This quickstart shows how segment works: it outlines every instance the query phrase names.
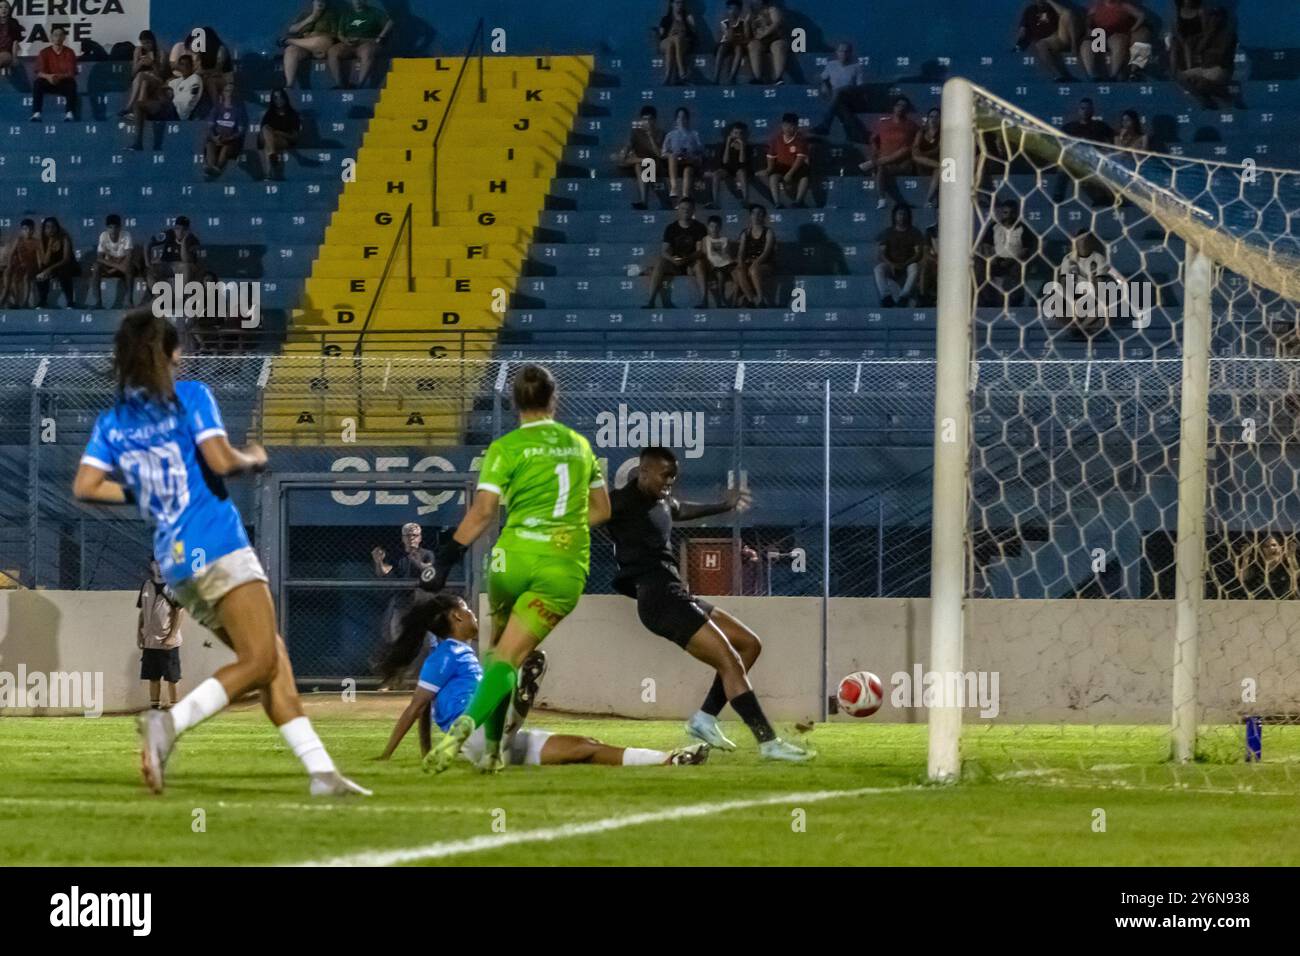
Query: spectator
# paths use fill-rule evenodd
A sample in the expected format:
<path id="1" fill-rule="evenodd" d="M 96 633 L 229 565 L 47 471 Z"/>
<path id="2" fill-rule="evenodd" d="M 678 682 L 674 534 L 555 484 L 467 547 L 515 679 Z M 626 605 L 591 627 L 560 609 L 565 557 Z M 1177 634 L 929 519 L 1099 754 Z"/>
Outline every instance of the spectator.
<path id="1" fill-rule="evenodd" d="M 1140 79 L 1150 60 L 1151 52 L 1151 33 L 1146 14 L 1140 3 L 1127 0 L 1095 0 L 1086 17 L 1085 29 L 1080 48 L 1080 55 L 1085 75 L 1096 80 L 1117 80 L 1126 75 L 1133 80 Z M 1101 30 L 1104 39 L 1105 51 L 1094 50 L 1093 30 Z M 1105 55 L 1105 71 L 1100 73 L 1097 58 L 1103 51 Z"/>
<path id="2" fill-rule="evenodd" d="M 301 63 L 305 58 L 324 59 L 333 45 L 338 31 L 338 16 L 326 0 L 312 0 L 310 7 L 289 25 L 285 36 L 279 42 L 284 49 L 283 60 L 283 73 L 286 86 L 291 87 L 295 84 Z"/>
<path id="3" fill-rule="evenodd" d="M 211 178 L 219 175 L 231 160 L 237 161 L 242 150 L 248 126 L 248 118 L 242 103 L 237 102 L 233 85 L 226 85 L 221 93 L 219 103 L 211 118 L 209 133 L 205 145 L 205 160 L 204 173 Z"/>
<path id="4" fill-rule="evenodd" d="M 641 108 L 638 118 L 632 122 L 629 141 L 616 157 L 618 165 L 631 171 L 637 184 L 639 198 L 631 204 L 634 209 L 646 210 L 650 184 L 656 182 L 663 166 L 663 155 L 660 148 L 663 137 L 657 125 L 657 109 L 650 104 Z M 644 163 L 647 159 L 651 161 L 650 176 L 643 174 Z"/>
<path id="5" fill-rule="evenodd" d="M 138 594 L 137 646 L 142 650 L 140 679 L 149 683 L 151 709 L 171 709 L 179 699 L 178 688 L 181 677 L 180 647 L 183 639 L 179 629 L 184 610 L 164 583 L 157 561 L 151 557 L 149 564 L 149 573 Z M 164 706 L 161 699 L 161 684 L 164 680 L 168 683 L 169 702 Z"/>
<path id="6" fill-rule="evenodd" d="M 691 197 L 695 180 L 702 168 L 704 155 L 702 142 L 698 133 L 691 128 L 690 111 L 684 107 L 679 107 L 675 113 L 675 127 L 665 136 L 661 151 L 667 162 L 670 201 L 680 196 Z"/>
<path id="7" fill-rule="evenodd" d="M 1104 327 L 1110 319 L 1097 292 L 1097 284 L 1104 282 L 1122 283 L 1122 279 L 1110 264 L 1106 247 L 1087 227 L 1076 230 L 1070 252 L 1062 262 L 1059 270 L 1059 282 L 1068 293 L 1073 278 L 1074 295 L 1064 294 L 1060 318 L 1063 325 L 1083 334 L 1090 335 Z"/>
<path id="8" fill-rule="evenodd" d="M 866 112 L 869 108 L 864 68 L 854 57 L 852 45 L 846 42 L 842 42 L 837 45 L 834 57 L 827 62 L 821 74 L 820 91 L 831 102 L 824 117 L 811 131 L 816 135 L 824 136 L 829 134 L 833 121 L 838 117 L 844 130 L 846 139 L 853 143 L 865 141 L 865 129 L 857 115 L 861 112 Z"/>
<path id="9" fill-rule="evenodd" d="M 386 563 L 386 553 L 384 547 L 376 546 L 371 553 L 374 571 L 376 577 L 389 577 L 396 571 L 397 578 L 408 579 L 418 579 L 424 568 L 433 565 L 435 557 L 432 551 L 422 548 L 422 530 L 416 522 L 408 522 L 403 524 L 400 531 L 403 553 L 395 566 Z"/>
<path id="10" fill-rule="evenodd" d="M 784 113 L 780 127 L 772 137 L 768 145 L 766 175 L 772 199 L 777 208 L 783 208 L 786 204 L 782 197 L 793 195 L 794 205 L 802 206 L 810 183 L 810 152 L 806 138 L 799 130 L 799 117 L 794 113 Z"/>
<path id="11" fill-rule="evenodd" d="M 932 225 L 925 230 L 925 241 L 920 268 L 918 305 L 934 306 L 937 302 L 937 292 L 939 271 L 938 264 L 938 227 Z"/>
<path id="12" fill-rule="evenodd" d="M 189 218 L 179 215 L 174 222 L 174 226 L 155 235 L 148 245 L 147 254 L 151 282 L 168 281 L 179 274 L 184 282 L 188 282 L 198 274 L 200 268 L 201 244 L 197 236 L 191 231 Z"/>
<path id="13" fill-rule="evenodd" d="M 726 0 L 726 14 L 720 22 L 720 37 L 715 56 L 715 67 L 714 82 L 720 85 L 722 81 L 723 63 L 730 57 L 727 81 L 728 85 L 734 84 L 743 61 L 751 38 L 749 18 L 745 14 L 741 0 Z"/>
<path id="14" fill-rule="evenodd" d="M 192 54 L 181 55 L 177 65 L 178 74 L 172 77 L 160 88 L 152 89 L 147 97 L 137 101 L 132 111 L 135 125 L 135 137 L 130 149 L 143 150 L 144 127 L 148 121 L 190 120 L 203 94 L 203 84 L 201 79 L 194 71 Z M 160 148 L 159 136 L 155 132 L 154 149 Z"/>
<path id="15" fill-rule="evenodd" d="M 772 83 L 779 85 L 783 83 L 789 45 L 783 13 L 773 0 L 756 0 L 749 19 L 749 58 L 752 75 L 751 83 L 762 85 L 764 53 L 770 53 L 772 67 Z"/>
<path id="16" fill-rule="evenodd" d="M 719 208 L 722 183 L 727 182 L 734 182 L 743 203 L 747 206 L 750 201 L 750 180 L 752 175 L 750 149 L 747 124 L 738 121 L 731 124 L 721 145 L 718 164 L 712 173 L 712 200 L 707 207 L 713 209 Z"/>
<path id="17" fill-rule="evenodd" d="M 651 276 L 649 301 L 644 308 L 653 308 L 662 291 L 664 308 L 671 307 L 668 292 L 673 277 L 690 274 L 694 280 L 698 295 L 697 309 L 707 308 L 707 283 L 701 242 L 707 234 L 707 228 L 694 218 L 695 204 L 689 197 L 682 197 L 677 203 L 675 221 L 669 224 L 664 231 L 661 251 Z"/>
<path id="18" fill-rule="evenodd" d="M 65 123 L 75 119 L 78 105 L 78 95 L 76 77 L 78 71 L 76 54 L 65 43 L 67 31 L 64 27 L 56 26 L 50 32 L 51 44 L 42 50 L 37 59 L 37 77 L 33 87 L 33 106 L 32 121 L 40 121 L 45 96 L 51 94 L 62 97 L 65 101 Z"/>
<path id="19" fill-rule="evenodd" d="M 1115 136 L 1115 145 L 1128 149 L 1140 150 L 1145 151 L 1149 149 L 1149 139 L 1139 114 L 1134 110 L 1129 109 L 1122 113 L 1118 131 Z"/>
<path id="20" fill-rule="evenodd" d="M 365 0 L 350 0 L 350 8 L 339 17 L 337 42 L 330 47 L 327 56 L 330 71 L 337 89 L 346 89 L 351 85 L 344 74 L 343 61 L 355 59 L 357 63 L 357 85 L 364 86 L 369 82 L 378 47 L 385 42 L 394 24 L 385 12 L 369 5 Z"/>
<path id="21" fill-rule="evenodd" d="M 913 226 L 910 207 L 900 203 L 893 208 L 891 225 L 878 235 L 879 261 L 873 272 L 882 307 L 906 306 L 911 304 L 914 289 L 918 281 L 925 240 L 919 230 Z"/>
<path id="22" fill-rule="evenodd" d="M 881 118 L 877 123 L 868 144 L 868 159 L 858 167 L 866 174 L 874 174 L 877 190 L 877 209 L 884 209 L 891 198 L 898 205 L 905 205 L 896 185 L 897 176 L 910 174 L 912 170 L 912 150 L 919 128 L 910 116 L 912 109 L 910 101 L 905 96 L 898 96 L 893 103 L 891 113 Z"/>
<path id="23" fill-rule="evenodd" d="M 1095 116 L 1093 99 L 1085 97 L 1080 100 L 1076 119 L 1064 124 L 1063 130 L 1067 135 L 1080 139 L 1109 145 L 1113 145 L 1116 133 L 1108 124 Z"/>
<path id="24" fill-rule="evenodd" d="M 997 203 L 995 221 L 989 224 L 977 244 L 977 253 L 983 262 L 983 276 L 978 292 L 978 301 L 981 306 L 1015 307 L 1023 304 L 1025 293 L 1026 264 L 1036 250 L 1036 238 L 1020 218 L 1020 206 L 1015 200 L 1005 199 Z"/>
<path id="25" fill-rule="evenodd" d="M 730 251 L 730 242 L 722 232 L 722 221 L 720 216 L 714 215 L 707 219 L 707 235 L 704 240 L 704 249 L 708 288 L 714 292 L 715 303 L 719 308 L 729 306 L 732 302 L 726 294 L 726 286 L 735 265 L 735 260 Z"/>
<path id="26" fill-rule="evenodd" d="M 174 45 L 171 51 L 170 59 L 173 64 L 178 64 L 181 57 L 188 52 L 192 57 L 194 69 L 201 79 L 209 104 L 218 104 L 223 90 L 233 80 L 233 62 L 230 52 L 213 27 L 200 27 L 192 30 L 185 40 Z"/>
<path id="27" fill-rule="evenodd" d="M 111 213 L 105 220 L 105 228 L 99 237 L 96 252 L 96 257 L 91 270 L 91 285 L 94 298 L 94 308 L 103 308 L 101 281 L 107 279 L 119 279 L 123 284 L 127 307 L 134 307 L 134 283 L 136 276 L 136 253 L 131 234 L 123 229 L 121 216 Z"/>
<path id="28" fill-rule="evenodd" d="M 38 263 L 39 270 L 35 278 L 38 309 L 47 307 L 51 283 L 57 283 L 63 294 L 66 308 L 75 308 L 73 280 L 77 272 L 77 266 L 72 240 L 55 217 L 47 217 L 42 221 Z"/>
<path id="29" fill-rule="evenodd" d="M 688 61 L 694 49 L 696 33 L 695 17 L 685 8 L 684 0 L 669 0 L 667 11 L 657 27 L 658 47 L 664 58 L 664 85 L 684 85 L 688 82 L 690 70 Z"/>
<path id="30" fill-rule="evenodd" d="M 769 302 L 766 292 L 773 270 L 775 251 L 775 231 L 767 224 L 767 210 L 759 204 L 751 204 L 749 208 L 749 221 L 739 240 L 737 252 L 738 261 L 733 274 L 737 290 L 737 305 L 760 308 L 769 307 Z"/>
<path id="31" fill-rule="evenodd" d="M 1209 106 L 1214 106 L 1214 97 L 1228 97 L 1228 84 L 1233 76 L 1238 41 L 1236 32 L 1226 10 L 1218 6 L 1208 13 L 1205 31 L 1193 45 L 1190 55 L 1190 66 L 1177 75 L 1178 82 L 1190 92 L 1206 101 Z"/>
<path id="32" fill-rule="evenodd" d="M 17 46 L 25 37 L 25 28 L 12 15 L 12 7 L 8 0 L 0 0 L 0 73 L 8 73 L 18 55 Z"/>
<path id="33" fill-rule="evenodd" d="M 1196 49 L 1208 27 L 1208 16 L 1202 0 L 1174 0 L 1174 11 L 1169 38 L 1170 65 L 1175 78 L 1192 67 Z"/>
<path id="34" fill-rule="evenodd" d="M 20 224 L 19 234 L 8 249 L 3 289 L 0 293 L 0 305 L 7 304 L 15 308 L 23 309 L 30 308 L 34 281 L 39 270 L 40 241 L 35 234 L 36 228 L 33 219 L 23 219 Z"/>
<path id="35" fill-rule="evenodd" d="M 268 107 L 261 120 L 258 138 L 259 151 L 266 179 L 283 179 L 286 153 L 296 145 L 302 126 L 301 117 L 291 104 L 286 88 L 272 90 Z"/>
<path id="36" fill-rule="evenodd" d="M 1015 49 L 1022 51 L 1032 50 L 1039 64 L 1059 83 L 1071 82 L 1072 78 L 1065 66 L 1063 55 L 1078 48 L 1074 15 L 1070 9 L 1055 0 L 1033 0 L 1024 7 L 1018 26 Z"/>
<path id="37" fill-rule="evenodd" d="M 941 176 L 941 158 L 940 153 L 941 131 L 941 116 L 939 108 L 932 108 L 927 114 L 913 142 L 911 153 L 912 161 L 919 171 L 926 169 L 933 170 L 927 195 L 927 205 L 932 207 L 937 206 L 937 197 Z"/>
<path id="38" fill-rule="evenodd" d="M 123 108 L 118 115 L 124 117 L 133 115 L 136 104 L 143 100 L 162 98 L 161 90 L 169 76 L 167 64 L 159 49 L 157 38 L 152 31 L 146 30 L 140 33 L 138 45 L 134 48 L 132 56 L 132 78 L 128 98 Z"/>
<path id="39" fill-rule="evenodd" d="M 1300 563 L 1297 559 L 1295 541 L 1289 537 L 1284 541 L 1278 534 L 1270 533 L 1261 541 L 1257 540 L 1249 544 L 1235 559 L 1237 593 L 1248 599 L 1267 600 L 1296 600 L 1300 593 Z"/>

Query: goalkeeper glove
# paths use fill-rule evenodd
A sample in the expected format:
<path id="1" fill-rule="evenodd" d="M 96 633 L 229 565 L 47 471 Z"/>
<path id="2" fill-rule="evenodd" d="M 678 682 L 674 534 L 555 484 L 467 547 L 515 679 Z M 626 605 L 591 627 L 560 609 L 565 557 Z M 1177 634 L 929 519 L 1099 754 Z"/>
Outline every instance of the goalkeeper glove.
<path id="1" fill-rule="evenodd" d="M 452 537 L 440 547 L 435 556 L 434 564 L 423 569 L 420 578 L 420 589 L 436 593 L 444 588 L 448 574 L 461 559 L 467 550 L 466 546 L 459 543 Z"/>

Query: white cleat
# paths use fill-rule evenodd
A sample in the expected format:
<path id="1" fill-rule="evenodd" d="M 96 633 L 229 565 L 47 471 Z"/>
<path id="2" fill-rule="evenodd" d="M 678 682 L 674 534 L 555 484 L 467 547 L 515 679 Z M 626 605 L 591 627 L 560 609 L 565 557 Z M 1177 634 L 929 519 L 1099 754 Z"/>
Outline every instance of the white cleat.
<path id="1" fill-rule="evenodd" d="M 724 735 L 715 716 L 707 714 L 702 711 L 697 711 L 687 723 L 685 728 L 688 735 L 706 744 L 710 747 L 726 751 L 736 751 L 736 744 Z"/>
<path id="2" fill-rule="evenodd" d="M 315 797 L 339 796 L 343 797 L 356 795 L 369 797 L 373 795 L 373 791 L 365 788 L 345 777 L 337 771 L 333 771 L 326 773 L 312 773 L 310 779 L 310 796 Z"/>
<path id="3" fill-rule="evenodd" d="M 816 756 L 816 751 L 778 738 L 774 738 L 760 744 L 760 755 L 762 759 L 797 763 L 812 761 Z"/>
<path id="4" fill-rule="evenodd" d="M 711 748 L 709 744 L 703 742 L 676 748 L 669 753 L 667 764 L 677 766 L 698 765 L 706 763 Z"/>
<path id="5" fill-rule="evenodd" d="M 176 737 L 172 716 L 169 712 L 150 710 L 139 715 L 137 719 L 137 728 L 141 738 L 141 772 L 146 784 L 152 792 L 159 794 L 163 793 L 165 764 L 173 747 Z"/>
<path id="6" fill-rule="evenodd" d="M 475 766 L 478 771 L 485 774 L 494 774 L 499 773 L 505 768 L 506 764 L 500 748 L 488 750 L 480 759 Z"/>

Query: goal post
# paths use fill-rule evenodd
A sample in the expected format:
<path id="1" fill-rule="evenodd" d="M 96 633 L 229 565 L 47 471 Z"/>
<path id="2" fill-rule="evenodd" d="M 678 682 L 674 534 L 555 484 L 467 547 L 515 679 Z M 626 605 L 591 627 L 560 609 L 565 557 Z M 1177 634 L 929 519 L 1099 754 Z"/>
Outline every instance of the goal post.
<path id="1" fill-rule="evenodd" d="M 1289 723 L 1286 761 L 1300 759 L 1300 241 L 1300 173 L 1239 161 L 1205 160 L 1077 138 L 1060 130 L 1065 117 L 1037 118 L 963 78 L 943 85 L 939 197 L 929 667 L 937 691 L 928 701 L 928 777 L 936 783 L 960 778 L 964 763 L 994 752 L 1016 772 L 1055 773 L 1067 762 L 1072 768 L 1204 764 L 1209 728 L 1229 734 L 1220 762 L 1240 762 L 1242 724 Z M 1002 705 L 972 718 L 970 699 L 949 692 L 986 673 L 1000 680 Z M 1131 111 L 1124 123 L 1141 134 L 1141 117 Z M 1108 763 L 1109 753 L 1138 763 Z"/>

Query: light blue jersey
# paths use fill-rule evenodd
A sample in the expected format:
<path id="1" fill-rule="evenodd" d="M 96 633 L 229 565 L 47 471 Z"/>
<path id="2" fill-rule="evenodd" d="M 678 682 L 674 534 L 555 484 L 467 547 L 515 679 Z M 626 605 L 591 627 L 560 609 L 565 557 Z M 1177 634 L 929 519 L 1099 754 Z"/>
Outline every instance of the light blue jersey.
<path id="1" fill-rule="evenodd" d="M 452 722 L 465 711 L 482 677 L 482 669 L 476 653 L 470 645 L 454 639 L 445 639 L 440 641 L 422 665 L 417 685 L 437 695 L 433 707 L 433 721 L 445 732 Z"/>
<path id="2" fill-rule="evenodd" d="M 203 440 L 227 434 L 214 398 L 206 384 L 185 380 L 175 384 L 176 402 L 166 406 L 135 391 L 98 417 L 81 462 L 108 472 L 118 471 L 137 498 L 142 515 L 154 524 L 154 553 L 167 585 L 174 587 L 194 576 L 196 571 L 230 553 L 250 545 L 237 509 L 229 499 L 223 480 L 207 468 L 197 447 Z"/>

